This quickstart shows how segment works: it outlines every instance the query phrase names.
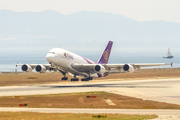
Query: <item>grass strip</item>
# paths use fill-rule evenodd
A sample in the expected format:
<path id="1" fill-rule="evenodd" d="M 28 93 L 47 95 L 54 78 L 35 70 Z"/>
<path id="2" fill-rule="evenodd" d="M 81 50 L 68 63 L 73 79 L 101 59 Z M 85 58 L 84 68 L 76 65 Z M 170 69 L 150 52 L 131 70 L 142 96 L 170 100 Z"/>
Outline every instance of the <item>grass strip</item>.
<path id="1" fill-rule="evenodd" d="M 98 114 L 82 114 L 66 113 L 43 113 L 27 112 L 0 112 L 0 120 L 32 120 L 100 120 L 98 119 L 107 120 L 140 120 L 153 119 L 159 117 L 156 115 L 134 115 L 118 114 L 99 114 L 103 116 L 108 116 L 105 118 L 94 118 L 91 116 L 100 115 Z"/>

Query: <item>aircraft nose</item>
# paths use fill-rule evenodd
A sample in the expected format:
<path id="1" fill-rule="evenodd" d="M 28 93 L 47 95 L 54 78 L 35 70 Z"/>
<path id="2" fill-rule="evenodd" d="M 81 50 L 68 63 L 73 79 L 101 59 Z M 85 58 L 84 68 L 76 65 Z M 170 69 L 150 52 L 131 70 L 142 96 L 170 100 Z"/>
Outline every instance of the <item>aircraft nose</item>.
<path id="1" fill-rule="evenodd" d="M 49 53 L 46 55 L 46 58 L 47 62 L 50 62 L 48 63 L 52 62 L 53 55 Z"/>

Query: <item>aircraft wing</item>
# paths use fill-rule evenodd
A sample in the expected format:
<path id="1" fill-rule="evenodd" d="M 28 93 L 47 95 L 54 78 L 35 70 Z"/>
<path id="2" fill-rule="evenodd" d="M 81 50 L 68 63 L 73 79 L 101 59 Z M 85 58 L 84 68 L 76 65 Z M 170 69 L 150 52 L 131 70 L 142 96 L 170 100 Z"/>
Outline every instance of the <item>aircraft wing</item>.
<path id="1" fill-rule="evenodd" d="M 76 70 L 80 72 L 89 72 L 94 73 L 92 72 L 96 69 L 94 68 L 99 64 L 72 64 L 71 67 Z"/>
<path id="2" fill-rule="evenodd" d="M 135 68 L 144 67 L 159 66 L 166 65 L 172 65 L 168 63 L 149 63 L 147 64 L 129 64 L 131 65 Z M 122 67 L 126 64 L 102 64 L 104 67 L 109 68 L 117 68 Z"/>
<path id="3" fill-rule="evenodd" d="M 51 64 L 15 64 L 17 68 L 17 66 L 23 66 L 21 67 L 22 71 L 26 72 L 30 72 L 34 69 L 36 69 L 37 72 L 45 72 L 46 70 L 50 70 L 54 69 L 52 70 L 57 71 L 57 68 L 56 67 L 52 67 Z"/>
<path id="4" fill-rule="evenodd" d="M 33 68 L 34 68 L 38 65 L 41 65 L 39 64 L 27 64 Z M 51 66 L 51 64 L 41 64 L 42 65 L 45 67 L 50 68 Z M 17 66 L 21 66 L 26 65 L 26 64 L 19 64 L 14 64 Z"/>
<path id="5" fill-rule="evenodd" d="M 139 68 L 144 67 L 158 66 L 165 65 L 171 65 L 173 64 L 165 63 L 154 63 L 150 64 L 72 64 L 71 67 L 76 70 L 80 72 L 84 72 L 93 74 L 94 73 L 118 73 L 129 72 L 133 72 L 137 69 L 141 69 Z M 51 70 L 55 71 L 60 70 L 61 72 L 65 72 L 64 71 L 60 69 L 55 66 L 51 66 L 51 64 L 16 64 L 16 66 L 22 66 L 22 71 L 30 72 L 34 69 L 38 72 L 42 72 L 42 73 L 46 71 L 46 70 L 50 70 L 51 72 Z"/>
<path id="6" fill-rule="evenodd" d="M 144 63 L 138 64 L 139 63 L 135 64 L 105 64 L 103 65 L 106 69 L 107 70 L 111 73 L 127 72 L 134 72 L 135 69 L 140 69 L 142 67 L 149 67 L 156 66 L 171 65 L 172 67 L 172 62 L 171 64 L 167 63 Z"/>
<path id="7" fill-rule="evenodd" d="M 140 69 L 142 67 L 160 66 L 165 65 L 171 65 L 173 64 L 165 63 L 150 63 L 146 64 L 72 64 L 71 67 L 76 70 L 80 72 L 85 72 L 89 73 L 87 72 L 94 73 L 101 72 L 116 73 L 130 72 L 134 72 L 136 68 L 137 69 Z"/>

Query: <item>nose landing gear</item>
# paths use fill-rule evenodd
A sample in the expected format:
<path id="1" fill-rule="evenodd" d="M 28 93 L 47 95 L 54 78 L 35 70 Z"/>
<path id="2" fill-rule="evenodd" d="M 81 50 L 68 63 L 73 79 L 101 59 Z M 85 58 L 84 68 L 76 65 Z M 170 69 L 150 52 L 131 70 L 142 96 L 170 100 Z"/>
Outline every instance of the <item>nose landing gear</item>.
<path id="1" fill-rule="evenodd" d="M 66 73 L 63 73 L 64 77 L 63 76 L 62 81 L 65 80 L 65 81 L 68 80 L 68 77 L 66 77 Z"/>
<path id="2" fill-rule="evenodd" d="M 62 81 L 65 80 L 65 81 L 68 80 L 68 77 L 66 77 L 66 72 L 62 71 L 63 70 L 57 69 L 65 76 L 61 79 Z"/>

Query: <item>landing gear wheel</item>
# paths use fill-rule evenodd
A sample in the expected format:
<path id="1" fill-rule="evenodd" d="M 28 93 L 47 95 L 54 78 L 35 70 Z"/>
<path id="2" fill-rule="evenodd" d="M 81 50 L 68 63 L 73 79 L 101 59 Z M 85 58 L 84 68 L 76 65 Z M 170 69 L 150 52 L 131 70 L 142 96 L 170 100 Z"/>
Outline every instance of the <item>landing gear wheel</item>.
<path id="1" fill-rule="evenodd" d="M 66 73 L 68 73 L 63 71 L 59 69 L 58 68 L 59 72 L 60 72 L 65 76 L 60 80 L 64 81 L 62 80 L 68 80 L 68 77 L 66 77 Z"/>
<path id="2" fill-rule="evenodd" d="M 65 80 L 65 81 L 68 80 L 68 77 L 64 77 L 63 76 L 62 81 Z"/>
<path id="3" fill-rule="evenodd" d="M 75 78 L 71 79 L 71 81 L 79 81 L 79 79 L 78 78 Z"/>
<path id="4" fill-rule="evenodd" d="M 89 80 L 93 80 L 93 77 L 90 77 Z"/>
<path id="5" fill-rule="evenodd" d="M 89 81 L 93 79 L 94 78 L 91 77 L 87 78 L 81 79 L 81 81 Z"/>
<path id="6" fill-rule="evenodd" d="M 80 80 L 82 81 L 90 81 L 86 78 L 82 79 Z"/>

